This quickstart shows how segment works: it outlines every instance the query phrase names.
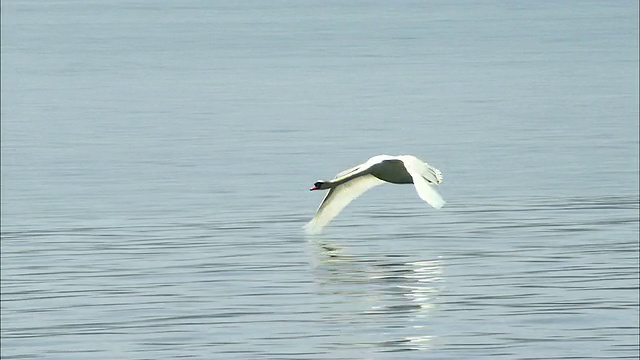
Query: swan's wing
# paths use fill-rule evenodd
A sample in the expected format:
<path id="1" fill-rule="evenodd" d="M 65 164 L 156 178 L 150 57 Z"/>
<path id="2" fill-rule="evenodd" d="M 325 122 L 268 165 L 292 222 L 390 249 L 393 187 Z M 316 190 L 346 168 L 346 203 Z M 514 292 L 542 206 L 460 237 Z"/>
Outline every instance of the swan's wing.
<path id="1" fill-rule="evenodd" d="M 364 163 L 353 167 L 343 171 L 337 174 L 332 181 L 334 182 L 338 182 L 350 177 L 359 176 L 360 173 L 366 172 L 373 166 L 383 162 L 383 161 L 388 160 L 394 159 L 396 158 L 388 155 L 378 155 L 371 158 Z"/>
<path id="2" fill-rule="evenodd" d="M 331 220 L 339 214 L 341 210 L 347 206 L 351 202 L 368 190 L 376 186 L 384 183 L 384 181 L 380 180 L 372 175 L 366 174 L 352 179 L 331 189 L 325 197 L 317 211 L 315 216 L 309 223 L 305 225 L 305 229 L 308 234 L 316 234 L 321 232 L 322 228 L 328 224 Z"/>
<path id="3" fill-rule="evenodd" d="M 438 169 L 421 160 L 414 156 L 410 155 L 403 155 L 398 157 L 405 165 L 405 169 L 407 166 L 411 167 L 419 173 L 429 182 L 433 184 L 441 184 L 443 181 L 443 177 L 442 172 Z"/>
<path id="4" fill-rule="evenodd" d="M 432 184 L 438 184 L 442 182 L 442 175 L 440 171 L 423 162 L 416 158 L 410 159 L 402 159 L 407 172 L 411 175 L 415 187 L 419 196 L 433 207 L 437 209 L 441 208 L 446 203 L 441 196 L 432 186 Z"/>
<path id="5" fill-rule="evenodd" d="M 420 174 L 430 182 L 436 184 L 441 184 L 443 180 L 443 176 L 441 171 L 438 169 L 426 163 L 423 163 L 425 170 Z"/>
<path id="6" fill-rule="evenodd" d="M 333 181 L 339 180 L 340 178 L 344 177 L 353 173 L 355 173 L 365 164 L 361 164 L 354 167 L 343 171 L 339 173 L 334 177 Z"/>

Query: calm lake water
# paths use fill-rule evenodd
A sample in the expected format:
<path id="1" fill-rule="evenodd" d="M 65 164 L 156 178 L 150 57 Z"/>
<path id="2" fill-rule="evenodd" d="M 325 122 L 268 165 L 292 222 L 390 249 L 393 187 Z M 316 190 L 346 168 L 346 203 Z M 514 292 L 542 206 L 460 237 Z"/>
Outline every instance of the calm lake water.
<path id="1" fill-rule="evenodd" d="M 520 2 L 489 1 L 317 2 L 281 1 L 3 1 L 2 6 L 2 124 L 1 355 L 3 359 L 628 359 L 639 357 L 638 1 Z M 319 236 L 306 236 L 301 228 L 313 215 L 324 194 L 307 190 L 314 183 L 378 154 L 414 154 L 444 171 L 444 182 L 439 190 L 448 203 L 438 211 L 421 201 L 411 186 L 381 186 L 357 199 Z"/>

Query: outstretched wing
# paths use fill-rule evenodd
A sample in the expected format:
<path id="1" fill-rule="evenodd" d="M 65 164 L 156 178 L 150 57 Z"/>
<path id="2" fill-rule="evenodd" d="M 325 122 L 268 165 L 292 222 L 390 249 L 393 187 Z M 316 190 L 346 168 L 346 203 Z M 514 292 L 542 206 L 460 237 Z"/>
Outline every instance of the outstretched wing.
<path id="1" fill-rule="evenodd" d="M 350 203 L 369 189 L 384 183 L 385 182 L 369 174 L 365 174 L 354 178 L 331 189 L 325 197 L 317 211 L 315 216 L 309 223 L 305 225 L 305 229 L 308 234 L 317 234 Z M 342 176 L 346 175 L 348 171 L 344 171 Z"/>
<path id="2" fill-rule="evenodd" d="M 361 164 L 343 171 L 337 174 L 334 178 L 334 180 L 340 179 L 340 178 L 353 173 L 357 172 L 364 164 Z"/>
<path id="3" fill-rule="evenodd" d="M 431 183 L 436 184 L 441 184 L 443 180 L 443 176 L 440 170 L 426 163 L 423 163 L 424 169 L 424 171 L 420 174 Z"/>
<path id="4" fill-rule="evenodd" d="M 407 171 L 411 175 L 415 187 L 419 196 L 433 207 L 437 209 L 441 208 L 445 203 L 443 199 L 433 186 L 442 182 L 442 173 L 437 169 L 425 163 L 414 157 L 404 157 L 401 158 Z"/>
<path id="5" fill-rule="evenodd" d="M 358 176 L 362 173 L 368 172 L 370 168 L 383 162 L 386 160 L 392 160 L 396 158 L 388 155 L 377 155 L 369 159 L 364 163 L 358 165 L 343 171 L 337 174 L 331 182 L 337 182 L 344 181 L 352 177 Z"/>

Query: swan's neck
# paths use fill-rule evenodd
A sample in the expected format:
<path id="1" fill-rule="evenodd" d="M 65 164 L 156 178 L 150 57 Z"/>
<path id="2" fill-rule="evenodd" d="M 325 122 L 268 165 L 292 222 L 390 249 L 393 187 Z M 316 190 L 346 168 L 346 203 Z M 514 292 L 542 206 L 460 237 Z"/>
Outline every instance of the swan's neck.
<path id="1" fill-rule="evenodd" d="M 328 181 L 324 181 L 321 187 L 320 186 L 320 190 L 325 190 L 333 188 L 341 184 L 343 182 L 335 181 L 337 182 Z"/>

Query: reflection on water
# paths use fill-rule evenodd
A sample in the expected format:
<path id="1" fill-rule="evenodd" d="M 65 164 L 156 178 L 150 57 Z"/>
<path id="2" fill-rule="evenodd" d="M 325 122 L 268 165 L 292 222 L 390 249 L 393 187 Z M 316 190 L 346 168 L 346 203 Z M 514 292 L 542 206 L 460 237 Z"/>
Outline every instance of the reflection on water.
<path id="1" fill-rule="evenodd" d="M 381 334 L 380 339 L 367 345 L 380 347 L 380 351 L 426 350 L 432 347 L 433 340 L 437 335 L 432 333 L 430 327 L 430 318 L 433 312 L 437 311 L 436 300 L 443 283 L 443 267 L 441 261 L 436 259 L 412 260 L 408 254 L 397 255 L 391 254 L 362 257 L 342 246 L 325 239 L 313 239 L 314 255 L 314 273 L 318 286 L 318 295 L 333 299 L 327 301 L 332 307 L 323 314 L 323 321 L 337 327 L 347 325 L 351 327 L 356 326 L 364 333 Z"/>

